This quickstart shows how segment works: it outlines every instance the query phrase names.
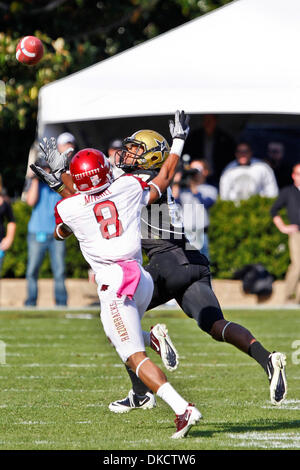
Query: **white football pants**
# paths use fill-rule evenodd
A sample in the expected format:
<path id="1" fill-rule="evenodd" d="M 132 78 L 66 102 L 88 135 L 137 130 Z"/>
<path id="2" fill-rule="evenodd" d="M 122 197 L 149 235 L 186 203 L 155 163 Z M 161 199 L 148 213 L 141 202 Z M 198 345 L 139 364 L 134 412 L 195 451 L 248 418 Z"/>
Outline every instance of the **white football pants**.
<path id="1" fill-rule="evenodd" d="M 103 268 L 96 276 L 97 288 L 101 306 L 101 312 L 100 316 L 103 326 L 106 335 L 112 343 L 123 362 L 126 362 L 129 357 L 136 352 L 145 351 L 145 346 L 141 324 L 141 320 L 150 302 L 153 292 L 153 281 L 151 275 L 140 266 L 141 277 L 132 301 L 127 297 L 123 296 L 119 298 L 117 292 L 123 280 L 123 272 L 121 267 L 117 263 Z"/>

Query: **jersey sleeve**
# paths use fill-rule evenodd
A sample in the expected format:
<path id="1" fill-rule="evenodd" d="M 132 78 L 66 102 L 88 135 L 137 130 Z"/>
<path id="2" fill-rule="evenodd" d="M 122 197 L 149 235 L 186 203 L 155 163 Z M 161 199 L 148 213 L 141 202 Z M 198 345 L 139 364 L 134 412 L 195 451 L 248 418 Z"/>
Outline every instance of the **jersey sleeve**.
<path id="1" fill-rule="evenodd" d="M 131 179 L 132 183 L 133 181 L 137 181 L 139 184 L 141 192 L 141 204 L 143 205 L 147 205 L 149 201 L 150 193 L 150 187 L 148 183 L 140 178 L 141 177 L 131 174 L 127 174 L 122 176 L 124 178 L 128 177 Z M 135 186 L 137 186 L 136 183 Z"/>
<path id="2" fill-rule="evenodd" d="M 63 221 L 60 215 L 58 210 L 58 206 L 61 201 L 58 201 L 55 206 L 54 211 L 56 225 L 58 225 L 62 223 L 63 223 Z"/>
<path id="3" fill-rule="evenodd" d="M 149 189 L 150 189 L 148 183 L 140 178 L 139 176 L 133 175 L 125 175 L 133 178 L 134 178 L 138 181 L 142 189 L 142 190 Z"/>

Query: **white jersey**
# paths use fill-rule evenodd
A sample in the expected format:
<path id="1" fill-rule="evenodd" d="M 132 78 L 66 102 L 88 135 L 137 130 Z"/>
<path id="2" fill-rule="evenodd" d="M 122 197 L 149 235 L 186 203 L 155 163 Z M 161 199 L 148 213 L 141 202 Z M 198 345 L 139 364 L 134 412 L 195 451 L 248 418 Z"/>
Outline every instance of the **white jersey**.
<path id="1" fill-rule="evenodd" d="M 133 175 L 124 175 L 117 179 L 105 190 L 99 194 L 91 195 L 79 193 L 58 202 L 55 209 L 56 223 L 65 223 L 72 231 L 78 240 L 82 254 L 92 269 L 96 273 L 105 265 L 115 263 L 119 261 L 136 260 L 142 264 L 140 218 L 141 208 L 147 204 L 149 199 L 149 185 Z"/>

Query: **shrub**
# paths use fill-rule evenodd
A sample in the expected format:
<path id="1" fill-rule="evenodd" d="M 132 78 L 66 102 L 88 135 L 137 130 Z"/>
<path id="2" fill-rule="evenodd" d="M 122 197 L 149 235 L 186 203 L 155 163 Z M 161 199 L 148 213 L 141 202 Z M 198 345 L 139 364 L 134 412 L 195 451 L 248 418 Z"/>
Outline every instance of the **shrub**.
<path id="1" fill-rule="evenodd" d="M 247 264 L 260 263 L 264 265 L 266 269 L 278 279 L 283 279 L 289 263 L 289 253 L 287 245 L 288 237 L 280 232 L 275 226 L 270 215 L 270 208 L 275 200 L 254 196 L 249 199 L 241 202 L 237 205 L 230 201 L 218 200 L 210 211 L 210 224 L 208 233 L 210 246 L 211 267 L 214 278 L 232 278 L 235 271 Z M 284 211 L 281 215 L 286 219 Z"/>
<path id="2" fill-rule="evenodd" d="M 232 279 L 235 271 L 247 264 L 262 263 L 269 272 L 279 279 L 284 277 L 289 261 L 289 253 L 287 245 L 287 236 L 280 233 L 273 223 L 269 211 L 274 200 L 255 196 L 247 200 L 241 202 L 238 206 L 231 202 L 219 200 L 211 209 L 210 214 L 209 241 L 210 245 L 211 267 L 214 278 L 225 279 Z M 27 227 L 31 212 L 31 208 L 20 200 L 12 204 L 17 224 L 16 236 L 13 245 L 5 257 L 2 273 L 3 277 L 20 278 L 25 277 L 27 260 L 27 245 L 26 241 Z M 66 272 L 68 278 L 86 278 L 89 267 L 82 255 L 75 237 L 67 238 Z M 52 277 L 49 258 L 47 254 L 40 270 L 40 277 Z M 285 213 L 281 213 L 285 219 Z M 144 257 L 144 263 L 148 259 Z"/>

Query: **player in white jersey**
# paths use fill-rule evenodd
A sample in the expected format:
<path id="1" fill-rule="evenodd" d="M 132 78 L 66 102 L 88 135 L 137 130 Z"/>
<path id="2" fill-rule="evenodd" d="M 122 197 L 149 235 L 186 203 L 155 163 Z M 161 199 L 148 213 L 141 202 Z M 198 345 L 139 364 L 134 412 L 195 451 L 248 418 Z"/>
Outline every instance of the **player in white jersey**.
<path id="1" fill-rule="evenodd" d="M 65 223 L 72 228 L 73 232 L 78 239 L 83 255 L 95 273 L 104 265 L 113 263 L 120 260 L 131 260 L 142 261 L 139 235 L 140 231 L 140 209 L 148 203 L 149 191 L 144 191 L 145 188 L 149 188 L 148 184 L 133 176 L 124 176 L 115 181 L 102 191 L 95 194 L 87 194 L 81 191 L 72 197 L 59 201 L 56 207 L 56 214 L 60 215 Z M 75 164 L 84 162 L 85 167 L 94 165 L 101 153 L 93 149 L 86 149 L 77 154 L 77 158 L 73 160 L 73 172 Z M 103 160 L 107 165 L 109 161 Z"/>
<path id="2" fill-rule="evenodd" d="M 76 195 L 59 202 L 56 207 L 56 228 L 55 235 L 57 239 L 64 239 L 72 233 L 77 237 L 83 255 L 95 273 L 101 307 L 101 319 L 106 334 L 115 347 L 120 357 L 150 389 L 166 402 L 175 412 L 176 431 L 171 437 L 180 438 L 187 434 L 191 426 L 199 421 L 201 415 L 195 406 L 181 397 L 167 380 L 162 370 L 152 362 L 146 354 L 143 334 L 140 321 L 151 299 L 153 291 L 153 282 L 151 276 L 142 268 L 140 221 L 140 213 L 143 206 L 154 203 L 168 187 L 173 177 L 189 130 L 187 118 L 184 113 L 177 111 L 175 115 L 175 122 L 170 122 L 170 128 L 173 139 L 170 155 L 163 165 L 158 175 L 148 185 L 137 177 L 129 175 L 122 176 L 113 182 L 110 164 L 102 153 L 94 149 L 86 149 L 78 152 L 72 159 L 70 166 L 70 173 L 78 191 Z M 41 172 L 34 167 L 32 169 L 41 176 Z"/>

